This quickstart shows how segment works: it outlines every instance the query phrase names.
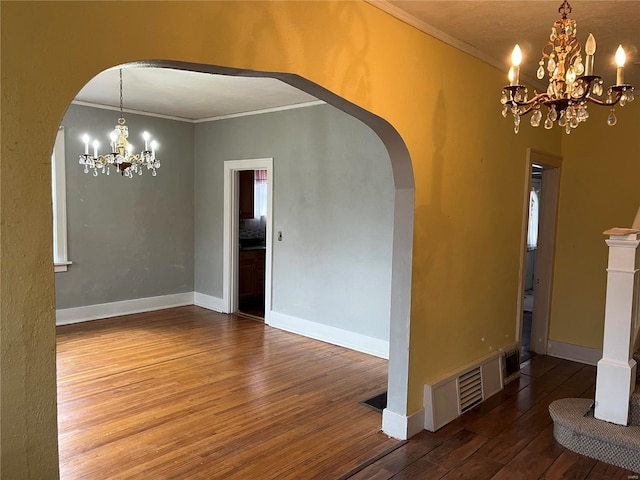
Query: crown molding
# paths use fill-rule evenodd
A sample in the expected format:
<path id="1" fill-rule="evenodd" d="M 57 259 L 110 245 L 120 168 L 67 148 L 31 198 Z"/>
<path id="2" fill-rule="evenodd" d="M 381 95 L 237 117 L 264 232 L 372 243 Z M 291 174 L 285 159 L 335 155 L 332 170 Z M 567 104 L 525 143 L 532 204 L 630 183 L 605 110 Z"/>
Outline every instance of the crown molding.
<path id="1" fill-rule="evenodd" d="M 387 13 L 401 21 L 453 47 L 502 71 L 507 72 L 509 67 L 502 62 L 488 55 L 474 47 L 436 28 L 431 25 L 385 0 L 366 0 L 364 1 Z M 541 82 L 534 77 L 522 72 L 520 75 L 528 84 L 536 86 L 541 86 Z"/>
<path id="2" fill-rule="evenodd" d="M 192 119 L 149 112 L 131 109 L 123 108 L 123 113 L 133 114 L 166 119 L 190 123 L 195 123 Z M 96 104 L 96 103 L 73 100 L 70 104 L 89 107 L 107 110 L 120 112 L 120 108 L 111 106 L 110 105 Z"/>
<path id="3" fill-rule="evenodd" d="M 256 115 L 275 112 L 308 107 L 322 105 L 327 103 L 321 100 L 313 101 L 300 103 L 264 109 L 217 116 L 194 120 L 194 123 L 202 123 L 233 118 Z"/>
<path id="4" fill-rule="evenodd" d="M 308 107 L 327 104 L 321 100 L 316 101 L 306 102 L 295 104 L 269 108 L 218 116 L 215 116 L 196 120 L 192 119 L 149 112 L 131 109 L 123 109 L 123 113 L 133 114 L 159 118 L 195 124 L 227 119 L 239 117 L 256 115 L 281 111 Z M 70 103 L 76 105 L 113 111 L 121 111 L 118 107 L 75 100 Z"/>

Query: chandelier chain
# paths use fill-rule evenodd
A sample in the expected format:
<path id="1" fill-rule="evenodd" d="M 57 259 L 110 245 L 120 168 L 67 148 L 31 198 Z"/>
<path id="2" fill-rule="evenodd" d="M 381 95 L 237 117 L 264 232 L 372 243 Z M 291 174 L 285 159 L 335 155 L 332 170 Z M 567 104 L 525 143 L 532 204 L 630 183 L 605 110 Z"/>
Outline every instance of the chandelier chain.
<path id="1" fill-rule="evenodd" d="M 119 72 L 119 76 L 120 84 L 119 82 L 120 96 L 120 109 L 121 117 L 123 114 L 123 73 L 121 68 Z"/>

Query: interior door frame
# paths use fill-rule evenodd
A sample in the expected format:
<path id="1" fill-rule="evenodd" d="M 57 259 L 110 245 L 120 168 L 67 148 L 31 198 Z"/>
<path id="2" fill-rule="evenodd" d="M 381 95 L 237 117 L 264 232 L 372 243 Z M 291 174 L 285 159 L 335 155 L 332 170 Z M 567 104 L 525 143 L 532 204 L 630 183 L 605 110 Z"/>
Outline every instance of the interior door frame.
<path id="1" fill-rule="evenodd" d="M 256 158 L 258 159 L 230 160 L 224 162 L 224 175 L 223 254 L 223 303 L 226 313 L 236 312 L 238 307 L 238 266 L 239 258 L 237 245 L 239 245 L 239 171 L 248 170 L 267 170 L 267 203 L 265 269 L 265 307 L 264 320 L 265 324 L 270 324 L 272 293 L 273 202 L 273 158 Z"/>
<path id="2" fill-rule="evenodd" d="M 523 300 L 525 291 L 527 240 L 532 165 L 539 165 L 543 167 L 542 174 L 542 187 L 540 199 L 538 245 L 535 260 L 535 270 L 534 285 L 535 295 L 532 322 L 530 351 L 540 354 L 546 354 L 548 349 L 548 339 L 555 250 L 556 230 L 562 157 L 528 148 L 527 153 L 525 188 L 523 203 L 523 217 L 521 241 L 520 270 L 516 320 L 516 338 L 519 343 L 522 339 L 522 322 Z"/>

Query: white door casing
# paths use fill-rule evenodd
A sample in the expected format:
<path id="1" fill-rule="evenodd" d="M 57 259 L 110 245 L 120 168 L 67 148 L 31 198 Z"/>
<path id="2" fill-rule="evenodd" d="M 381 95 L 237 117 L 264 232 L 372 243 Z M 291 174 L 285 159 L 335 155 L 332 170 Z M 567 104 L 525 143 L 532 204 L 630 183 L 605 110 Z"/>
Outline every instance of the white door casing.
<path id="1" fill-rule="evenodd" d="M 272 296 L 272 258 L 273 236 L 273 158 L 260 158 L 258 159 L 234 160 L 225 161 L 224 165 L 223 242 L 223 303 L 226 313 L 234 313 L 237 309 L 238 268 L 239 220 L 238 204 L 239 200 L 239 189 L 238 172 L 245 170 L 267 170 L 267 206 L 265 266 L 265 311 L 264 318 L 265 324 L 269 324 L 270 320 Z"/>
<path id="2" fill-rule="evenodd" d="M 547 350 L 554 255 L 560 179 L 560 168 L 562 159 L 555 155 L 528 149 L 527 154 L 526 175 L 523 210 L 523 219 L 521 241 L 521 266 L 516 317 L 516 339 L 521 342 L 522 330 L 522 316 L 526 269 L 527 231 L 528 227 L 529 197 L 531 186 L 531 169 L 534 164 L 542 166 L 542 188 L 540 199 L 538 244 L 535 261 L 535 270 L 534 287 L 535 295 L 532 324 L 530 350 L 540 354 L 546 354 Z"/>

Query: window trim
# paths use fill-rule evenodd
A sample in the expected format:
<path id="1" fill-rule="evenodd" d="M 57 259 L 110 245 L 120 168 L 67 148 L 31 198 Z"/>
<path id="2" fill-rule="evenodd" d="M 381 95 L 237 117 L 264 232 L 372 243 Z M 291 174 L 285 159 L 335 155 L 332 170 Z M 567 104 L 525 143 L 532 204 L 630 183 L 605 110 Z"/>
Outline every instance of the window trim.
<path id="1" fill-rule="evenodd" d="M 55 144 L 51 158 L 52 190 L 53 226 L 53 248 L 54 272 L 63 272 L 68 270 L 68 266 L 73 263 L 68 260 L 67 241 L 66 189 L 65 152 L 64 126 L 60 126 L 56 136 Z"/>

